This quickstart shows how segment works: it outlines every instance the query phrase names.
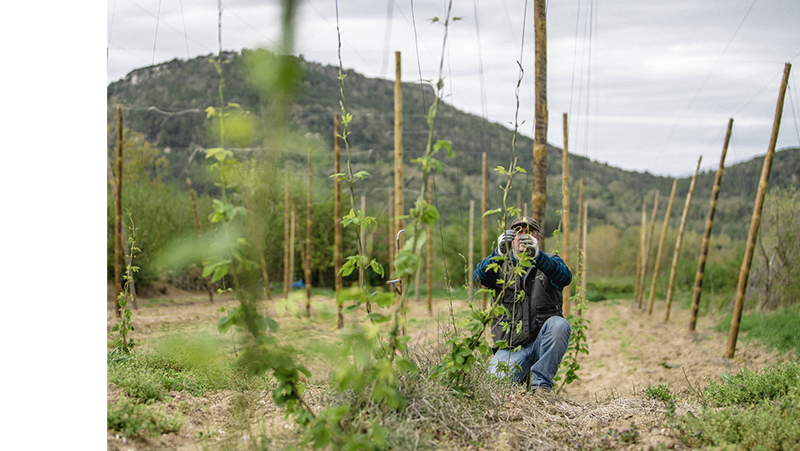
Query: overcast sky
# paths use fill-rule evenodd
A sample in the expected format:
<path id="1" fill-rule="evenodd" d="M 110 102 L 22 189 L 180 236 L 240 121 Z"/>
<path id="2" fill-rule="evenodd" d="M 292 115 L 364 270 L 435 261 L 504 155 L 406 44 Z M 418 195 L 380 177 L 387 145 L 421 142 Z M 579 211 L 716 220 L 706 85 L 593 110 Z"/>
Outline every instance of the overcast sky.
<path id="1" fill-rule="evenodd" d="M 716 170 L 729 117 L 734 119 L 733 136 L 726 165 L 766 154 L 785 62 L 800 63 L 800 3 L 796 0 L 638 0 L 550 1 L 547 9 L 549 143 L 563 147 L 562 113 L 570 114 L 569 151 L 624 169 L 690 177 L 701 154 L 704 169 Z M 514 121 L 519 61 L 525 72 L 521 83 L 519 119 L 522 133 L 531 136 L 534 113 L 534 37 L 533 0 L 454 1 L 452 15 L 463 18 L 450 26 L 444 60 L 445 99 L 459 108 L 509 126 Z M 338 6 L 342 65 L 371 77 L 394 78 L 394 51 L 401 51 L 403 81 L 437 78 L 445 27 L 429 19 L 445 16 L 446 1 L 340 0 Z M 136 68 L 218 52 L 218 0 L 107 0 L 107 83 L 117 80 Z M 221 43 L 224 50 L 261 47 L 274 48 L 279 38 L 279 1 L 223 0 Z M 336 1 L 308 0 L 299 2 L 295 52 L 312 61 L 339 66 Z M 795 88 L 798 68 L 793 67 L 777 148 L 800 145 L 798 122 L 800 96 Z"/>

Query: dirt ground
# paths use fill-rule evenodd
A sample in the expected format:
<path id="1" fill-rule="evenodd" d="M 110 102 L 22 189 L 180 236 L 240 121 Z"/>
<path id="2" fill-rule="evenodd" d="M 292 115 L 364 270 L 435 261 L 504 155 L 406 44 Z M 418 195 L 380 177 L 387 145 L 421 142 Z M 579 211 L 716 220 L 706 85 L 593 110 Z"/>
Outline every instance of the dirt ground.
<path id="1" fill-rule="evenodd" d="M 624 416 L 619 423 L 623 425 L 639 417 L 639 424 L 654 422 L 656 417 L 663 419 L 663 407 L 647 404 L 640 395 L 647 387 L 667 383 L 675 393 L 701 388 L 710 379 L 719 380 L 722 373 L 737 373 L 745 367 L 755 371 L 785 359 L 759 345 L 739 340 L 734 359 L 723 358 L 727 343 L 727 335 L 711 330 L 712 319 L 700 317 L 696 332 L 688 332 L 689 312 L 673 305 L 669 321 L 664 321 L 664 302 L 655 302 L 652 316 L 640 310 L 631 300 L 591 303 L 586 314 L 589 324 L 587 339 L 589 355 L 580 355 L 579 379 L 558 393 L 557 399 L 565 409 L 578 409 L 576 416 L 585 415 L 587 409 L 607 409 L 610 403 L 624 403 Z M 185 421 L 179 433 L 139 441 L 127 440 L 112 431 L 108 433 L 108 450 L 153 449 L 201 449 L 203 444 L 224 442 L 226 431 L 235 420 L 232 407 L 241 402 L 239 393 L 221 393 L 198 397 L 176 392 L 167 407 L 168 412 L 182 411 Z M 218 297 L 210 304 L 207 294 L 184 292 L 167 286 L 157 300 L 139 298 L 139 308 L 133 312 L 134 339 L 146 348 L 147 341 L 169 332 L 201 328 L 212 330 L 215 323 L 224 314 L 218 311 L 221 306 L 234 307 L 239 303 L 231 297 Z M 418 304 L 411 300 L 410 322 L 407 331 L 412 338 L 410 345 L 429 343 L 438 339 L 442 323 L 446 323 L 450 306 L 446 300 L 434 300 L 434 315 L 439 321 L 429 320 L 425 298 Z M 678 450 L 682 446 L 664 430 L 656 426 L 642 431 L 634 449 L 653 449 L 659 443 Z M 267 394 L 257 401 L 260 415 L 269 419 L 264 427 L 277 431 L 292 427 Z M 302 321 L 285 308 L 269 308 L 269 314 L 279 322 Z M 312 298 L 312 316 L 333 307 L 333 299 L 317 296 Z M 109 301 L 107 319 L 108 332 L 116 321 L 113 304 Z M 108 402 L 115 400 L 122 391 L 117 387 L 108 383 Z M 329 329 L 308 329 L 312 333 L 335 336 L 334 318 Z M 304 293 L 296 289 L 291 298 L 304 303 Z M 544 443 L 536 444 L 543 449 L 559 449 L 558 445 Z M 453 304 L 454 311 L 467 309 L 462 301 Z M 617 424 L 616 412 L 603 422 Z M 524 449 L 523 444 L 509 445 L 509 449 Z M 236 440 L 247 440 L 246 435 Z"/>

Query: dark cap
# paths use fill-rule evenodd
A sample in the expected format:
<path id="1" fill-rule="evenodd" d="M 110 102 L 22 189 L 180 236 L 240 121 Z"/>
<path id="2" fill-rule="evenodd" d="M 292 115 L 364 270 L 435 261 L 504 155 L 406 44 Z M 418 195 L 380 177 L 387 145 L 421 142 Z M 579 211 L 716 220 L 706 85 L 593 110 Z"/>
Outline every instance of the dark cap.
<path id="1" fill-rule="evenodd" d="M 528 227 L 533 229 L 540 233 L 541 231 L 538 222 L 534 219 L 525 215 L 514 220 L 510 225 L 511 229 L 515 229 L 523 225 L 527 225 Z"/>

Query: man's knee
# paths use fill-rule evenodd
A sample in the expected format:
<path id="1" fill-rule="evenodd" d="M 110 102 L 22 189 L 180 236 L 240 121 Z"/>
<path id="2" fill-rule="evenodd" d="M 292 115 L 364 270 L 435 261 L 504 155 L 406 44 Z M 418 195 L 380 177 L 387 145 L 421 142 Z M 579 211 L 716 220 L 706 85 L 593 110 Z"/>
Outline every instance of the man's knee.
<path id="1" fill-rule="evenodd" d="M 549 332 L 555 336 L 564 336 L 569 337 L 571 333 L 571 327 L 569 323 L 565 318 L 558 316 L 553 316 L 546 320 L 545 327 L 548 328 Z"/>

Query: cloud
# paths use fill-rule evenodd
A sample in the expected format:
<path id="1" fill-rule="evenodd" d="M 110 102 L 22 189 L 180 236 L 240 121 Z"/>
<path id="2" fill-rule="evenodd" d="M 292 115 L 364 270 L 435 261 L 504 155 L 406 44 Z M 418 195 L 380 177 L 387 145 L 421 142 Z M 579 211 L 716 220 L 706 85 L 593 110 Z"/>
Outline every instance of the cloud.
<path id="1" fill-rule="evenodd" d="M 765 153 L 767 147 L 756 145 L 760 137 L 769 136 L 783 64 L 800 58 L 800 4 L 792 0 L 625 1 L 612 0 L 601 2 L 547 2 L 549 142 L 559 146 L 562 140 L 561 117 L 565 111 L 570 114 L 570 147 L 587 151 L 588 156 L 622 168 L 666 174 L 683 173 L 686 152 L 721 152 L 721 140 L 711 143 L 726 128 L 728 118 L 739 116 L 733 131 L 741 135 L 739 152 L 751 156 Z M 517 114 L 526 124 L 521 131 L 529 135 L 534 113 L 534 44 L 533 1 L 513 0 L 493 1 L 453 2 L 453 15 L 463 17 L 449 27 L 442 74 L 449 103 L 507 126 Z M 444 17 L 443 1 L 411 2 L 356 0 L 338 2 L 338 32 L 336 2 L 309 0 L 298 3 L 295 53 L 324 64 L 338 65 L 340 53 L 343 66 L 373 77 L 394 78 L 394 51 L 402 52 L 402 80 L 437 79 L 441 61 L 444 26 L 430 21 L 433 16 Z M 217 4 L 192 0 L 168 4 L 150 0 L 108 0 L 109 51 L 107 77 L 109 83 L 135 68 L 173 59 L 217 52 Z M 233 0 L 223 3 L 223 49 L 237 49 L 277 44 L 280 34 L 279 1 Z M 782 132 L 778 145 L 798 145 L 798 137 Z M 519 90 L 520 109 L 515 108 L 520 62 L 525 72 Z M 704 167 L 716 167 L 716 158 L 708 155 Z M 160 17 L 158 38 L 155 34 L 156 16 Z"/>

